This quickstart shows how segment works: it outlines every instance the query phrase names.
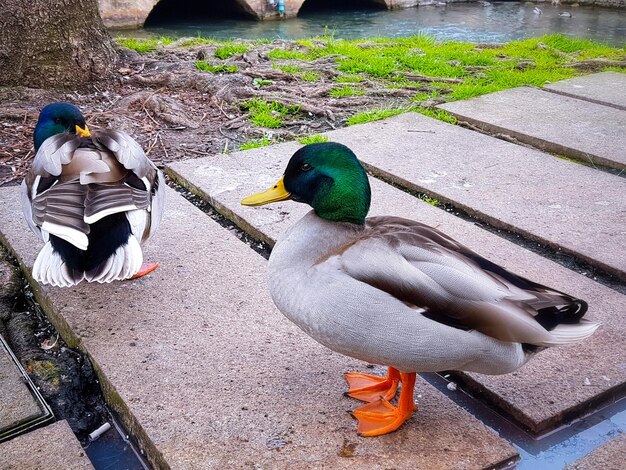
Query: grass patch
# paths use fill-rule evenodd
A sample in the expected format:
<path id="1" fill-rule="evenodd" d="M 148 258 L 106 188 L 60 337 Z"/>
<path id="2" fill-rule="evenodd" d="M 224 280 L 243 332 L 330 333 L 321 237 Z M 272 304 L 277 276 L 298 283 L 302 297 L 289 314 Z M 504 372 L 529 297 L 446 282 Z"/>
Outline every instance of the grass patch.
<path id="1" fill-rule="evenodd" d="M 268 57 L 274 60 L 278 59 L 279 60 L 284 60 L 297 59 L 304 60 L 308 57 L 304 52 L 296 50 L 288 49 L 277 48 L 272 50 L 268 53 Z"/>
<path id="2" fill-rule="evenodd" d="M 338 83 L 357 83 L 361 82 L 365 79 L 364 78 L 356 75 L 341 75 L 334 78 L 334 81 Z"/>
<path id="3" fill-rule="evenodd" d="M 432 206 L 437 207 L 439 204 L 440 206 L 440 201 L 434 198 L 428 197 L 429 196 L 425 196 L 421 198 L 421 200 L 431 205 Z"/>
<path id="4" fill-rule="evenodd" d="M 292 65 L 280 64 L 274 64 L 273 63 L 272 68 L 280 70 L 286 73 L 296 74 L 300 73 L 304 72 L 303 71 L 300 67 Z"/>
<path id="5" fill-rule="evenodd" d="M 325 135 L 319 134 L 315 134 L 313 135 L 301 137 L 297 139 L 300 144 L 307 145 L 317 143 L 321 143 L 328 142 L 329 138 Z"/>
<path id="6" fill-rule="evenodd" d="M 293 115 L 299 113 L 300 109 L 298 106 L 285 106 L 284 104 L 274 101 L 270 102 L 257 98 L 252 98 L 243 104 L 242 107 L 250 113 L 250 122 L 258 126 L 268 128 L 278 128 L 282 126 L 282 118 L 288 115 Z"/>
<path id="7" fill-rule="evenodd" d="M 160 44 L 164 46 L 172 43 L 174 39 L 162 37 L 157 39 L 148 39 L 126 38 L 117 38 L 116 42 L 124 47 L 134 50 L 139 53 L 143 53 L 155 51 Z"/>
<path id="8" fill-rule="evenodd" d="M 348 119 L 346 123 L 348 126 L 357 124 L 361 124 L 365 123 L 379 120 L 394 116 L 412 110 L 409 108 L 380 108 L 367 111 L 356 114 Z"/>
<path id="9" fill-rule="evenodd" d="M 246 44 L 242 43 L 230 42 L 226 42 L 216 49 L 215 54 L 216 57 L 223 60 L 231 57 L 237 54 L 242 54 L 248 51 L 251 48 Z"/>
<path id="10" fill-rule="evenodd" d="M 238 71 L 238 67 L 234 65 L 222 65 L 224 64 L 216 65 L 212 65 L 205 61 L 196 61 L 195 64 L 196 68 L 199 70 L 211 73 L 234 73 Z"/>
<path id="11" fill-rule="evenodd" d="M 456 124 L 458 121 L 456 117 L 448 112 L 444 110 L 440 109 L 433 109 L 427 108 L 419 107 L 414 110 L 424 115 L 446 122 L 452 124 Z"/>
<path id="12" fill-rule="evenodd" d="M 242 144 L 240 145 L 239 149 L 242 150 L 248 150 L 252 149 L 259 148 L 270 145 L 272 142 L 268 137 L 264 137 L 260 139 L 252 139 L 248 140 Z"/>
<path id="13" fill-rule="evenodd" d="M 360 96 L 366 94 L 363 90 L 349 86 L 344 86 L 340 87 L 334 88 L 328 93 L 333 97 L 338 98 L 345 97 Z"/>
<path id="14" fill-rule="evenodd" d="M 298 74 L 298 76 L 303 80 L 309 82 L 313 82 L 317 81 L 320 77 L 320 75 L 316 73 L 309 71 L 304 71 Z"/>

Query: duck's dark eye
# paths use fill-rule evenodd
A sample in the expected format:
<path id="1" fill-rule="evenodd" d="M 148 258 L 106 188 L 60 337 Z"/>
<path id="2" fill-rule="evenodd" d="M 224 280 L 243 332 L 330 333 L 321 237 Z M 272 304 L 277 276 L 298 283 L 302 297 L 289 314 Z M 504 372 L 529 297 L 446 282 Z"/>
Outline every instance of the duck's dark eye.
<path id="1" fill-rule="evenodd" d="M 312 168 L 312 166 L 308 163 L 303 163 L 301 166 L 301 170 L 305 172 L 311 170 Z"/>

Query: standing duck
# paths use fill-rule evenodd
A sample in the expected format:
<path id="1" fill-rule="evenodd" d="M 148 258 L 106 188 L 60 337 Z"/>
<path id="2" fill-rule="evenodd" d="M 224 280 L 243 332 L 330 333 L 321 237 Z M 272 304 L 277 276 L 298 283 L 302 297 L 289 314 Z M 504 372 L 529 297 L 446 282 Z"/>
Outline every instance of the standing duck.
<path id="1" fill-rule="evenodd" d="M 363 436 L 377 436 L 397 430 L 415 411 L 413 396 L 416 373 L 455 370 L 504 375 L 519 368 L 541 348 L 575 343 L 591 336 L 599 324 L 581 319 L 588 308 L 584 301 L 523 278 L 487 260 L 436 229 L 412 220 L 389 216 L 366 218 L 370 205 L 370 187 L 367 174 L 349 147 L 334 143 L 319 143 L 303 147 L 292 156 L 282 178 L 267 191 L 245 198 L 241 204 L 255 206 L 289 199 L 308 204 L 314 208 L 283 235 L 272 250 L 268 265 L 269 289 L 274 302 L 281 312 L 317 341 L 335 351 L 367 362 L 389 366 L 385 378 L 359 373 L 346 373 L 350 396 L 368 403 L 352 412 L 358 420 L 358 432 Z M 401 382 L 402 386 L 397 406 L 390 404 Z"/>
<path id="2" fill-rule="evenodd" d="M 40 283 L 63 287 L 75 285 L 83 281 L 105 283 L 142 276 L 156 269 L 157 263 L 144 263 L 140 244 L 154 234 L 160 222 L 163 210 L 165 185 L 162 172 L 148 159 L 139 144 L 126 134 L 115 130 L 104 130 L 91 134 L 79 109 L 69 103 L 52 103 L 42 109 L 34 132 L 35 156 L 32 166 L 21 186 L 22 207 L 28 225 L 45 243 L 33 266 L 33 278 Z"/>

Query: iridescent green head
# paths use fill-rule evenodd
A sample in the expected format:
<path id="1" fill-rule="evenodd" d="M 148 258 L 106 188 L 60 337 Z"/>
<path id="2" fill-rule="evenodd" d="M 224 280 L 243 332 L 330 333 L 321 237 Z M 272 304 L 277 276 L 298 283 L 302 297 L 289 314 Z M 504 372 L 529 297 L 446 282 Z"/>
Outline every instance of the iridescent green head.
<path id="1" fill-rule="evenodd" d="M 243 199 L 242 204 L 255 206 L 287 199 L 291 199 L 308 204 L 313 208 L 318 216 L 327 220 L 352 223 L 363 225 L 370 208 L 371 192 L 367 174 L 355 155 L 348 147 L 337 143 L 327 142 L 308 145 L 298 150 L 291 158 L 283 176 L 270 190 Z"/>
<path id="2" fill-rule="evenodd" d="M 85 119 L 79 109 L 72 104 L 59 102 L 50 104 L 44 107 L 41 111 L 34 132 L 34 140 L 35 150 L 38 150 L 45 140 L 54 135 L 64 133 L 78 133 L 82 136 L 88 136 L 89 132 L 85 123 Z"/>

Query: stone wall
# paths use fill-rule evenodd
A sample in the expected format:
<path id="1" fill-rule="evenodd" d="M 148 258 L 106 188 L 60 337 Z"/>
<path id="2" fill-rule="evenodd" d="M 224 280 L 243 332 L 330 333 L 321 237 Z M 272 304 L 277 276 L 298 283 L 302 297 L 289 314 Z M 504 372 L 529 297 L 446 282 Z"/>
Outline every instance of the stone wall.
<path id="1" fill-rule="evenodd" d="M 150 13 L 159 0 L 98 0 L 101 15 L 105 23 L 109 27 L 124 28 L 136 28 L 142 26 Z M 266 0 L 231 0 L 240 5 L 243 11 L 251 17 L 261 20 L 279 18 L 278 9 Z M 420 5 L 431 4 L 437 1 L 446 1 L 450 2 L 461 1 L 473 1 L 471 0 L 373 0 L 389 9 L 411 8 Z M 561 0 L 562 5 L 572 4 L 621 7 L 626 9 L 626 0 Z M 286 18 L 295 17 L 306 0 L 284 0 Z M 539 2 L 549 2 L 552 0 L 535 0 Z"/>

